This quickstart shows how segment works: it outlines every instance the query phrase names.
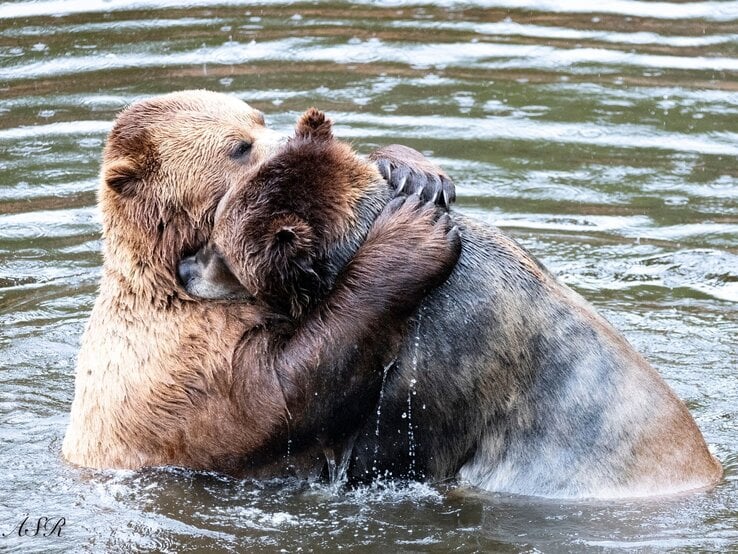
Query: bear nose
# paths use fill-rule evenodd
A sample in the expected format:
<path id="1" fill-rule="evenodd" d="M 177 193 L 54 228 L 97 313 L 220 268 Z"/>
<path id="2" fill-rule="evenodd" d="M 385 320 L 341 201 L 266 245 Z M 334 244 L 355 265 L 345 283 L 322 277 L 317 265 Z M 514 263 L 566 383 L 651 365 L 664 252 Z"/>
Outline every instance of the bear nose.
<path id="1" fill-rule="evenodd" d="M 177 272 L 181 282 L 186 288 L 189 283 L 193 278 L 196 272 L 197 264 L 196 256 L 195 255 L 182 259 L 179 263 Z"/>

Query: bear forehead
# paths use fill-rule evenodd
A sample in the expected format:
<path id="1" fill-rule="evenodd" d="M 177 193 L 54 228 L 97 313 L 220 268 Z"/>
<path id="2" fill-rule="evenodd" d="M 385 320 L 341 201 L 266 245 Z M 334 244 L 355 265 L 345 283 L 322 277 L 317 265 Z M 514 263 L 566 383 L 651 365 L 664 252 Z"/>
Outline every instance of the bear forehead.
<path id="1" fill-rule="evenodd" d="M 147 128 L 171 135 L 180 132 L 190 132 L 193 126 L 207 127 L 214 125 L 229 127 L 246 128 L 265 127 L 264 114 L 238 99 L 224 94 L 201 90 L 203 91 L 181 91 L 151 98 L 134 103 L 121 113 L 117 120 L 116 127 L 120 129 L 138 129 Z"/>
<path id="2" fill-rule="evenodd" d="M 232 114 L 258 118 L 263 125 L 263 114 L 245 102 L 233 96 L 206 90 L 188 90 L 170 93 L 152 99 L 166 111 L 188 111 L 223 116 Z"/>
<path id="3" fill-rule="evenodd" d="M 221 145 L 228 145 L 233 146 L 237 142 L 245 140 L 250 142 L 258 138 L 264 128 L 255 118 L 246 116 L 238 117 L 220 113 L 213 114 L 189 111 L 178 111 L 170 115 L 166 123 L 154 126 L 152 130 L 153 135 L 158 138 L 160 146 L 172 140 L 178 147 L 195 146 L 202 143 L 214 147 Z"/>
<path id="4" fill-rule="evenodd" d="M 122 156 L 132 156 L 136 158 L 169 154 L 176 158 L 189 155 L 187 151 L 205 149 L 212 154 L 215 149 L 231 148 L 240 141 L 254 141 L 265 128 L 263 114 L 237 98 L 209 91 L 180 91 L 136 102 L 121 113 L 111 131 L 106 149 L 106 159 L 113 159 Z"/>
<path id="5" fill-rule="evenodd" d="M 335 140 L 325 141 L 314 141 L 302 139 L 292 139 L 261 166 L 250 182 L 242 184 L 242 197 L 253 199 L 257 196 L 271 200 L 288 200 L 312 203 L 329 203 L 334 209 L 340 204 L 351 203 L 360 192 L 362 183 L 374 177 L 371 166 L 354 154 L 353 150 L 346 144 Z"/>

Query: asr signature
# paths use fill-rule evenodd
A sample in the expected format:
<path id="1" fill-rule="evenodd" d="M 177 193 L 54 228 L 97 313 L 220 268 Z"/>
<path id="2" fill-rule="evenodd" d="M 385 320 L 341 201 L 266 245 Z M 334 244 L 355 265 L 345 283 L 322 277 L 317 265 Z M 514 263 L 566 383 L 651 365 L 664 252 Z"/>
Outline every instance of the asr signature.
<path id="1" fill-rule="evenodd" d="M 1 534 L 3 538 L 12 536 L 25 537 L 50 537 L 52 536 L 61 537 L 62 530 L 66 523 L 65 517 L 46 517 L 44 516 L 36 518 L 26 515 L 20 522 L 16 524 L 8 531 Z"/>

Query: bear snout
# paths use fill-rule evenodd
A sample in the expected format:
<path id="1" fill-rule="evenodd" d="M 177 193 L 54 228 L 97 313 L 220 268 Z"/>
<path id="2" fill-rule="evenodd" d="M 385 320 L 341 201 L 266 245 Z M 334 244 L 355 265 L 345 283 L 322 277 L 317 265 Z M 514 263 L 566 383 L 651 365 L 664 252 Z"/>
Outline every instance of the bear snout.
<path id="1" fill-rule="evenodd" d="M 196 259 L 196 255 L 192 255 L 181 260 L 178 265 L 177 272 L 181 283 L 189 293 L 188 287 L 192 280 L 193 281 L 198 269 L 198 265 Z"/>
<path id="2" fill-rule="evenodd" d="M 221 255 L 215 248 L 206 245 L 194 255 L 182 259 L 178 265 L 177 272 L 180 280 L 184 288 L 189 295 L 200 299 L 246 302 L 253 301 L 253 297 L 243 286 L 234 275 Z"/>

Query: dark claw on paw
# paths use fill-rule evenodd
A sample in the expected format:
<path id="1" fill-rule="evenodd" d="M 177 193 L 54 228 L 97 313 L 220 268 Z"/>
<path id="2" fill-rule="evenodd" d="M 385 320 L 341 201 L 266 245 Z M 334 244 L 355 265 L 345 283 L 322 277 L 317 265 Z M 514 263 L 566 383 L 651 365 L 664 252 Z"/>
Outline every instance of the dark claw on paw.
<path id="1" fill-rule="evenodd" d="M 409 189 L 409 181 L 406 175 L 402 180 L 398 183 L 397 194 L 407 194 L 411 192 Z"/>
<path id="2" fill-rule="evenodd" d="M 438 207 L 448 210 L 456 197 L 453 181 L 438 167 L 428 161 L 418 152 L 408 148 L 397 145 L 392 145 L 379 150 L 379 155 L 374 158 L 380 173 L 397 195 L 403 195 L 420 194 L 423 200 L 432 202 Z M 382 149 L 387 153 L 387 157 L 382 158 Z"/>
<path id="3" fill-rule="evenodd" d="M 377 166 L 381 175 L 386 181 L 391 182 L 391 168 L 389 160 L 385 159 L 381 159 L 377 161 Z"/>

